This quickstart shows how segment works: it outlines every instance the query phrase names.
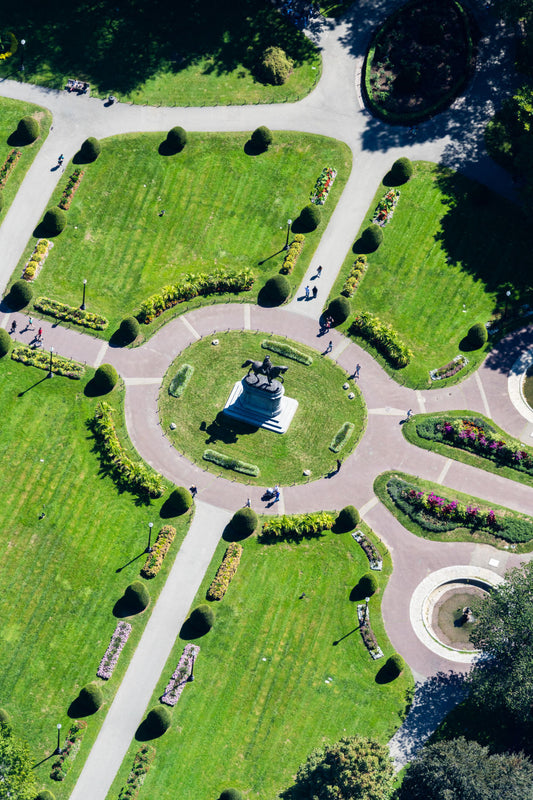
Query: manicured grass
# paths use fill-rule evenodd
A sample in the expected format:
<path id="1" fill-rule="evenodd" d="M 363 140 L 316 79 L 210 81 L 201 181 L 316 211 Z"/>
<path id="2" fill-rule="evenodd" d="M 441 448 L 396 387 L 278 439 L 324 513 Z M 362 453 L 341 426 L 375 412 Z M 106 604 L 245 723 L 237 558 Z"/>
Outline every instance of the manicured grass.
<path id="1" fill-rule="evenodd" d="M 468 528 L 458 526 L 450 531 L 436 532 L 423 527 L 411 519 L 398 508 L 389 495 L 386 486 L 389 479 L 394 476 L 416 486 L 422 491 L 431 491 L 450 500 L 455 500 L 463 504 L 480 506 L 487 509 L 491 507 L 494 511 L 528 519 L 525 515 L 521 515 L 508 508 L 491 503 L 474 496 L 401 472 L 386 471 L 377 476 L 374 482 L 374 490 L 381 501 L 404 527 L 417 536 L 434 541 L 441 541 L 445 542 L 462 541 L 490 544 L 496 548 L 506 550 L 512 550 L 518 553 L 533 551 L 533 541 L 523 543 L 511 544 L 485 530 L 478 530 L 474 531 Z"/>
<path id="2" fill-rule="evenodd" d="M 332 164 L 340 171 L 323 211 L 323 220 L 317 231 L 306 235 L 304 250 L 290 279 L 293 288 L 299 283 L 349 175 L 352 160 L 346 144 L 319 136 L 276 131 L 271 149 L 261 155 L 247 155 L 244 149 L 250 134 L 189 134 L 185 150 L 172 156 L 162 156 L 157 150 L 167 134 L 132 134 L 105 140 L 98 161 L 85 166 L 85 174 L 69 209 L 67 229 L 55 239 L 55 245 L 34 285 L 35 297 L 41 294 L 77 307 L 81 302 L 83 279 L 87 278 L 87 309 L 106 316 L 110 323 L 103 335 L 109 339 L 123 317 L 130 315 L 144 299 L 187 272 L 210 271 L 216 266 L 236 269 L 251 268 L 258 277 L 252 291 L 246 294 L 246 301 L 253 301 L 266 278 L 278 272 L 283 260 L 287 218 L 295 220 L 306 203 L 323 166 Z M 57 203 L 73 165 L 69 165 L 49 204 Z M 35 242 L 32 237 L 20 263 L 27 259 Z M 146 336 L 162 321 L 142 328 Z"/>
<path id="3" fill-rule="evenodd" d="M 103 475 L 86 422 L 92 415 L 98 398 L 86 398 L 83 388 L 93 371 L 81 382 L 58 377 L 49 380 L 41 370 L 21 365 L 6 357 L 0 360 L 0 401 L 4 423 L 0 430 L 3 488 L 0 504 L 0 527 L 2 531 L 2 590 L 0 601 L 3 646 L 0 650 L 2 682 L 0 705 L 10 713 L 17 733 L 28 739 L 34 764 L 40 762 L 56 748 L 56 723 L 61 722 L 65 735 L 69 724 L 67 710 L 82 686 L 93 680 L 116 624 L 112 608 L 144 564 L 149 521 L 153 521 L 155 533 L 163 522 L 157 520 L 163 499 L 145 505 L 127 491 L 120 495 L 110 477 Z M 111 680 L 103 685 L 105 705 L 94 717 L 89 717 L 84 743 L 65 782 L 56 784 L 48 778 L 52 761 L 46 761 L 35 769 L 39 784 L 52 789 L 58 800 L 66 800 L 83 765 L 149 616 L 150 610 L 131 620 L 134 628 Z M 177 537 L 159 575 L 147 583 L 154 604 L 190 522 L 185 517 L 170 521 L 177 529 Z M 124 393 L 118 388 L 105 398 L 117 408 L 119 427 Z"/>
<path id="4" fill-rule="evenodd" d="M 372 661 L 357 630 L 356 602 L 349 600 L 353 588 L 369 567 L 365 554 L 349 534 L 326 533 L 321 539 L 292 544 L 261 545 L 254 536 L 242 542 L 244 549 L 238 569 L 222 602 L 210 604 L 217 615 L 213 629 L 205 636 L 195 641 L 201 648 L 194 671 L 195 681 L 187 687 L 172 712 L 172 726 L 162 738 L 154 741 L 156 758 L 142 790 L 147 800 L 215 798 L 230 785 L 242 790 L 247 798 L 269 799 L 291 784 L 292 776 L 310 752 L 324 742 L 359 733 L 386 742 L 400 723 L 413 682 L 408 671 L 393 683 L 379 684 L 375 679 L 385 660 Z M 380 599 L 391 570 L 391 559 L 383 546 L 363 523 L 362 527 L 385 556 L 383 573 L 376 573 L 382 591 L 370 599 L 370 619 L 386 658 L 393 653 L 380 619 Z M 155 706 L 178 662 L 186 641 L 178 639 L 148 707 Z M 205 602 L 205 593 L 221 561 L 227 544 L 221 541 L 193 605 Z M 139 743 L 132 744 L 108 797 L 115 797 L 126 778 Z"/>
<path id="5" fill-rule="evenodd" d="M 320 354 L 297 343 L 293 343 L 301 352 L 313 356 L 313 365 L 306 366 L 261 348 L 261 342 L 266 338 L 287 341 L 281 338 L 246 332 L 232 332 L 218 335 L 219 345 L 213 347 L 210 336 L 190 346 L 172 363 L 164 379 L 160 399 L 160 414 L 164 430 L 177 449 L 202 466 L 236 480 L 263 485 L 284 484 L 306 482 L 303 469 L 310 469 L 314 480 L 334 469 L 337 457 L 343 459 L 353 450 L 362 435 L 366 422 L 366 411 L 359 390 L 351 380 L 348 391 L 341 388 L 347 380 L 346 373 Z M 271 357 L 272 364 L 289 365 L 284 384 L 286 397 L 298 399 L 299 406 L 287 432 L 279 434 L 229 419 L 221 413 L 233 386 L 248 372 L 240 366 L 247 358 L 262 361 L 267 352 Z M 201 459 L 207 447 L 260 468 L 259 477 L 254 479 L 233 471 L 224 470 Z M 194 373 L 183 396 L 177 399 L 168 394 L 168 386 L 183 364 L 194 366 Z M 331 441 L 344 422 L 354 422 L 355 430 L 343 449 L 337 455 L 328 449 Z M 347 394 L 353 390 L 356 398 L 349 400 Z M 176 423 L 176 430 L 170 431 L 170 422 Z"/>
<path id="6" fill-rule="evenodd" d="M 0 210 L 0 223 L 2 222 L 33 160 L 47 136 L 52 119 L 50 112 L 44 108 L 28 103 L 4 98 L 0 98 L 0 168 L 4 163 L 7 157 L 13 149 L 19 149 L 22 154 L 10 174 L 4 187 L 1 191 L 3 198 L 3 206 Z M 29 145 L 16 145 L 9 141 L 16 130 L 19 120 L 25 116 L 34 116 L 39 120 L 41 131 L 39 138 L 33 143 Z"/>
<path id="7" fill-rule="evenodd" d="M 402 425 L 402 433 L 410 443 L 427 450 L 431 450 L 447 457 L 461 462 L 533 487 L 533 477 L 525 473 L 506 466 L 498 466 L 492 461 L 465 450 L 437 441 L 427 439 L 418 435 L 416 425 L 426 419 L 438 417 L 438 414 L 418 414 Z M 448 418 L 476 417 L 484 421 L 494 428 L 496 433 L 507 443 L 514 443 L 522 448 L 527 446 L 512 437 L 491 419 L 479 413 L 464 410 L 462 411 L 447 411 L 441 416 Z"/>
<path id="8" fill-rule="evenodd" d="M 487 321 L 503 309 L 500 288 L 506 281 L 519 283 L 523 276 L 523 264 L 527 262 L 527 231 L 518 218 L 515 206 L 462 176 L 427 162 L 416 162 L 414 175 L 408 183 L 400 187 L 401 195 L 392 220 L 384 229 L 384 241 L 377 251 L 368 255 L 368 268 L 351 302 L 353 311 L 368 311 L 391 325 L 414 353 L 411 363 L 403 370 L 393 370 L 377 355 L 378 360 L 396 380 L 413 388 L 439 388 L 461 380 L 479 365 L 491 345 L 473 352 L 465 350 L 462 341 L 472 324 Z M 432 383 L 428 371 L 445 365 L 463 351 L 471 363 L 452 378 Z M 331 295 L 338 295 L 356 255 L 351 251 L 347 256 Z M 377 202 L 389 187 L 381 183 L 358 235 L 371 222 Z M 375 351 L 358 338 L 356 342 L 375 355 Z"/>

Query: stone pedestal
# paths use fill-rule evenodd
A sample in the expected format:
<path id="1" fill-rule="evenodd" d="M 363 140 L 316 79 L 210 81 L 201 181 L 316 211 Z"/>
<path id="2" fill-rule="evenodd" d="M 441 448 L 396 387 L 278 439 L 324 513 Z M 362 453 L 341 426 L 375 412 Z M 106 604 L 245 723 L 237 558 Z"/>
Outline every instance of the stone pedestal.
<path id="1" fill-rule="evenodd" d="M 286 433 L 298 406 L 298 401 L 284 396 L 284 387 L 279 381 L 274 380 L 269 385 L 266 376 L 252 374 L 235 383 L 223 410 L 224 414 L 256 427 L 261 427 L 279 433 Z"/>

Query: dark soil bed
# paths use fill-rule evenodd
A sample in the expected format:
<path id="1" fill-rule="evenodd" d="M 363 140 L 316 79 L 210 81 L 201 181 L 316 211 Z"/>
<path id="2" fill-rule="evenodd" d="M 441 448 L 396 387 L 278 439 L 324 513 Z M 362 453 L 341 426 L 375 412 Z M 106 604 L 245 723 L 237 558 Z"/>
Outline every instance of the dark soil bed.
<path id="1" fill-rule="evenodd" d="M 365 93 L 370 107 L 379 115 L 390 121 L 414 122 L 436 113 L 449 105 L 465 85 L 473 65 L 473 51 L 470 27 L 466 13 L 455 0 L 412 0 L 386 20 L 385 24 L 375 35 L 368 52 L 364 71 Z"/>

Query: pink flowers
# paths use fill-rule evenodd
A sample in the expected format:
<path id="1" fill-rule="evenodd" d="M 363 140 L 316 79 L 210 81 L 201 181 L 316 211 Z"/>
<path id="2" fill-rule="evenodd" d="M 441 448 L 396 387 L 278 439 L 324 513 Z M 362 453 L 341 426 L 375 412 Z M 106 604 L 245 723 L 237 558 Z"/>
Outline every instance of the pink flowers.
<path id="1" fill-rule="evenodd" d="M 192 672 L 193 666 L 201 647 L 189 643 L 185 647 L 175 670 L 161 698 L 161 702 L 171 706 L 175 706 Z"/>
<path id="2" fill-rule="evenodd" d="M 131 632 L 132 628 L 131 624 L 121 621 L 117 624 L 109 645 L 97 671 L 97 676 L 107 681 L 111 677 L 121 652 L 127 641 Z"/>

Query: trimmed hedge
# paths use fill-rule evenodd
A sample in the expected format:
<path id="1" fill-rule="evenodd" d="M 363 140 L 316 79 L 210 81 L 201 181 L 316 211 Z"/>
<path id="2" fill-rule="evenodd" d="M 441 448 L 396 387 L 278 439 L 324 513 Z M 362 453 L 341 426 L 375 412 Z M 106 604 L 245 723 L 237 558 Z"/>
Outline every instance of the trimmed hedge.
<path id="1" fill-rule="evenodd" d="M 361 240 L 365 253 L 375 252 L 379 247 L 383 241 L 384 236 L 382 228 L 374 222 L 362 232 Z"/>
<path id="2" fill-rule="evenodd" d="M 397 333 L 393 330 L 391 325 L 384 324 L 376 317 L 367 312 L 361 312 L 355 318 L 350 327 L 349 332 L 354 335 L 362 337 L 376 348 L 394 368 L 399 369 L 408 365 L 413 355 L 412 351 L 402 342 Z"/>
<path id="3" fill-rule="evenodd" d="M 242 538 L 249 536 L 256 530 L 259 522 L 259 518 L 256 512 L 251 507 L 243 507 L 234 514 L 230 522 L 230 525 L 233 531 Z"/>
<path id="4" fill-rule="evenodd" d="M 34 304 L 34 308 L 39 311 L 55 318 L 94 330 L 103 330 L 107 328 L 108 323 L 107 319 L 97 314 L 82 309 L 78 307 L 72 307 L 66 304 L 42 296 L 37 298 Z"/>
<path id="5" fill-rule="evenodd" d="M 227 548 L 222 562 L 217 572 L 206 593 L 206 599 L 210 601 L 220 601 L 224 596 L 228 588 L 232 578 L 235 574 L 239 564 L 243 549 L 241 545 L 235 542 L 231 542 Z"/>
<path id="6" fill-rule="evenodd" d="M 367 258 L 365 254 L 362 254 L 357 256 L 346 278 L 340 294 L 348 298 L 353 296 L 363 276 L 367 269 Z"/>
<path id="7" fill-rule="evenodd" d="M 281 85 L 285 83 L 292 71 L 293 62 L 281 47 L 271 46 L 264 50 L 261 60 L 261 74 L 264 81 L 276 85 Z"/>
<path id="8" fill-rule="evenodd" d="M 203 459 L 213 463 L 224 468 L 255 477 L 259 476 L 260 471 L 258 466 L 241 461 L 232 457 L 227 456 L 211 449 L 206 449 L 203 454 Z"/>
<path id="9" fill-rule="evenodd" d="M 81 706 L 86 714 L 92 714 L 99 710 L 104 701 L 103 693 L 100 687 L 94 683 L 90 683 L 81 689 L 79 693 L 79 702 Z"/>
<path id="10" fill-rule="evenodd" d="M 263 304 L 271 306 L 277 306 L 282 304 L 289 296 L 291 288 L 289 281 L 283 274 L 278 274 L 268 279 L 262 288 L 260 294 L 260 299 Z"/>
<path id="11" fill-rule="evenodd" d="M 135 581 L 128 585 L 124 593 L 124 600 L 132 614 L 140 613 L 146 609 L 150 602 L 150 595 L 145 585 L 140 581 Z"/>
<path id="12" fill-rule="evenodd" d="M 315 512 L 315 513 L 274 516 L 264 523 L 258 541 L 265 542 L 280 541 L 284 540 L 299 541 L 304 538 L 316 538 L 322 536 L 324 530 L 331 530 L 335 521 L 334 515 L 327 512 Z"/>
<path id="13" fill-rule="evenodd" d="M 486 326 L 482 323 L 476 323 L 471 326 L 468 332 L 467 337 L 469 347 L 476 350 L 481 348 L 487 342 L 488 336 L 488 332 Z"/>
<path id="14" fill-rule="evenodd" d="M 156 738 L 162 736 L 167 731 L 171 724 L 171 716 L 169 711 L 163 706 L 157 706 L 150 710 L 143 724 L 147 734 L 152 738 Z"/>
<path id="15" fill-rule="evenodd" d="M 310 356 L 306 355 L 290 345 L 269 340 L 263 340 L 261 344 L 261 348 L 269 350 L 289 359 L 294 360 L 304 365 L 308 366 L 312 365 L 313 360 Z"/>
<path id="16" fill-rule="evenodd" d="M 359 582 L 358 587 L 359 589 L 364 595 L 369 597 L 373 595 L 377 592 L 379 588 L 379 584 L 377 578 L 373 572 L 368 572 L 362 576 Z"/>
<path id="17" fill-rule="evenodd" d="M 7 301 L 10 307 L 16 310 L 19 310 L 27 305 L 32 300 L 33 292 L 31 287 L 24 279 L 19 279 L 13 283 L 7 297 Z"/>
<path id="18" fill-rule="evenodd" d="M 215 615 L 213 610 L 210 606 L 203 604 L 194 609 L 191 614 L 188 621 L 191 628 L 199 635 L 203 635 L 210 631 L 214 624 L 215 620 Z"/>
<path id="19" fill-rule="evenodd" d="M 168 516 L 179 516 L 187 512 L 190 508 L 192 506 L 193 500 L 191 493 L 184 487 L 176 487 L 169 496 L 165 504 L 165 510 Z"/>
<path id="20" fill-rule="evenodd" d="M 337 529 L 343 532 L 347 532 L 353 530 L 360 522 L 360 515 L 357 509 L 352 505 L 348 505 L 340 511 L 335 522 L 335 525 Z"/>
<path id="21" fill-rule="evenodd" d="M 100 393 L 109 393 L 116 385 L 118 381 L 118 374 L 115 368 L 111 364 L 105 363 L 98 367 L 93 378 L 94 383 Z"/>
<path id="22" fill-rule="evenodd" d="M 337 453 L 343 448 L 353 433 L 355 427 L 353 423 L 349 422 L 345 422 L 333 438 L 329 447 L 332 452 Z"/>
<path id="23" fill-rule="evenodd" d="M 175 537 L 176 533 L 175 528 L 169 525 L 165 525 L 161 529 L 153 546 L 152 552 L 148 554 L 146 561 L 141 570 L 142 577 L 149 579 L 155 578 L 162 566 L 165 557 Z"/>
<path id="24" fill-rule="evenodd" d="M 316 229 L 320 223 L 321 219 L 321 208 L 315 204 L 311 203 L 302 208 L 299 219 L 300 223 L 305 230 L 310 232 Z"/>
<path id="25" fill-rule="evenodd" d="M 47 371 L 50 369 L 50 354 L 44 351 L 35 349 L 28 346 L 17 346 L 11 352 L 11 358 L 15 361 Z M 85 374 L 85 367 L 77 362 L 71 360 L 58 355 L 54 354 L 52 361 L 52 373 L 78 380 Z"/>
<path id="26" fill-rule="evenodd" d="M 170 383 L 168 390 L 168 393 L 175 398 L 180 398 L 183 394 L 194 372 L 194 367 L 185 363 L 179 369 L 176 375 Z"/>
<path id="27" fill-rule="evenodd" d="M 40 126 L 38 120 L 31 116 L 26 116 L 21 118 L 17 127 L 17 134 L 21 141 L 28 145 L 32 143 L 40 136 Z"/>
<path id="28" fill-rule="evenodd" d="M 176 126 L 169 130 L 167 136 L 167 140 L 168 145 L 174 152 L 178 152 L 182 150 L 185 146 L 187 142 L 187 133 L 183 127 L 179 126 Z"/>
<path id="29" fill-rule="evenodd" d="M 387 659 L 387 661 L 384 666 L 384 670 L 390 680 L 393 680 L 400 676 L 405 668 L 405 662 L 401 655 L 395 653 Z"/>
<path id="30" fill-rule="evenodd" d="M 273 142 L 273 135 L 269 128 L 265 126 L 261 126 L 255 129 L 251 135 L 251 141 L 254 148 L 260 151 L 266 151 Z"/>
<path id="31" fill-rule="evenodd" d="M 409 181 L 413 173 L 413 166 L 411 161 L 406 157 L 401 157 L 394 162 L 390 171 L 390 176 L 391 182 L 395 185 L 401 185 Z"/>
<path id="32" fill-rule="evenodd" d="M 126 345 L 134 342 L 139 335 L 140 329 L 138 320 L 134 317 L 130 316 L 121 321 L 118 331 L 118 335 L 122 343 Z"/>
<path id="33" fill-rule="evenodd" d="M 351 312 L 351 307 L 348 299 L 343 296 L 337 296 L 330 301 L 326 314 L 332 317 L 335 325 L 343 323 L 349 316 Z"/>
<path id="34" fill-rule="evenodd" d="M 80 151 L 82 156 L 86 161 L 91 162 L 95 161 L 98 157 L 101 151 L 101 145 L 98 139 L 94 137 L 88 137 L 82 144 Z"/>
<path id="35" fill-rule="evenodd" d="M 64 229 L 67 223 L 67 212 L 57 206 L 47 209 L 42 222 L 42 226 L 46 232 L 46 235 L 50 237 L 59 235 Z"/>
<path id="36" fill-rule="evenodd" d="M 0 358 L 8 354 L 11 347 L 11 339 L 8 333 L 4 328 L 0 328 Z"/>

